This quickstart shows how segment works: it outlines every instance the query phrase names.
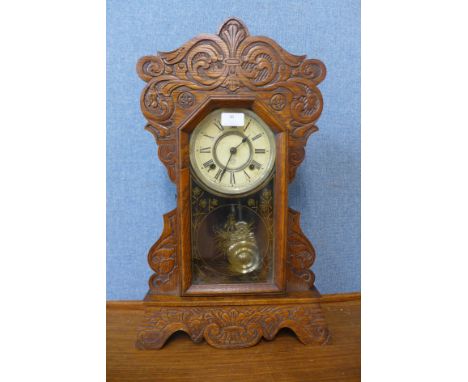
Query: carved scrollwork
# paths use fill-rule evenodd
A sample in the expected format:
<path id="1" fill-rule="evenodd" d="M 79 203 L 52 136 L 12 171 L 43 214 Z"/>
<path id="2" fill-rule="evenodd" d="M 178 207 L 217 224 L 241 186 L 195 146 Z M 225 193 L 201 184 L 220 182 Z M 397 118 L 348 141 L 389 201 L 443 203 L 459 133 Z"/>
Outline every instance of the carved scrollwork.
<path id="1" fill-rule="evenodd" d="M 307 78 L 312 81 L 316 84 L 319 84 L 325 78 L 326 74 L 325 67 L 321 61 L 313 59 L 308 59 L 303 61 L 300 67 L 300 75 L 305 78 Z"/>
<path id="2" fill-rule="evenodd" d="M 176 140 L 175 133 L 174 129 L 167 128 L 163 126 L 159 125 L 153 126 L 149 124 L 144 128 L 147 130 L 153 135 L 158 145 L 158 155 L 161 161 L 165 166 L 168 172 L 170 179 L 175 182 L 176 177 L 176 173 L 175 169 L 177 161 L 177 145 Z"/>
<path id="3" fill-rule="evenodd" d="M 318 116 L 321 112 L 322 100 L 320 92 L 309 87 L 306 84 L 300 85 L 302 81 L 298 81 L 298 90 L 291 103 L 291 113 L 294 119 L 292 125 L 295 127 L 300 127 L 304 124 L 306 124 L 318 118 Z M 292 134 L 297 136 L 298 135 L 295 128 L 292 130 Z"/>
<path id="4" fill-rule="evenodd" d="M 300 213 L 290 208 L 289 207 L 288 216 L 288 257 L 287 255 L 288 271 L 290 274 L 289 280 L 293 283 L 305 283 L 310 289 L 313 285 L 315 280 L 315 275 L 310 269 L 315 260 L 315 251 L 311 243 L 304 234 L 300 226 Z"/>
<path id="5" fill-rule="evenodd" d="M 139 61 L 141 64 L 141 69 L 139 73 L 142 79 L 148 82 L 154 77 L 158 76 L 164 73 L 165 66 L 160 56 L 144 56 Z"/>
<path id="6" fill-rule="evenodd" d="M 147 88 L 144 97 L 144 105 L 148 111 L 162 120 L 167 119 L 170 117 L 174 109 L 172 99 L 160 93 L 155 84 L 153 84 Z"/>
<path id="7" fill-rule="evenodd" d="M 143 113 L 152 127 L 162 126 L 168 129 L 174 129 L 184 116 L 176 114 L 176 108 L 189 109 L 193 101 L 188 94 L 197 93 L 201 101 L 209 95 L 217 95 L 254 93 L 260 96 L 269 95 L 270 106 L 274 112 L 281 113 L 290 131 L 290 141 L 292 146 L 305 146 L 309 135 L 317 129 L 314 124 L 322 110 L 322 97 L 317 85 L 325 78 L 326 70 L 321 61 L 290 54 L 274 41 L 266 37 L 251 36 L 246 26 L 239 19 L 231 18 L 223 24 L 217 35 L 204 34 L 194 38 L 175 50 L 141 58 L 136 67 L 141 78 L 148 83 L 142 94 L 141 105 Z M 297 167 L 302 161 L 301 150 L 297 150 L 289 156 L 293 161 L 289 173 L 289 180 L 293 179 Z M 158 152 L 163 163 L 171 162 L 161 156 L 165 153 L 172 153 L 171 149 Z M 176 181 L 169 169 L 171 180 Z"/>
<path id="8" fill-rule="evenodd" d="M 146 309 L 144 321 L 138 332 L 137 347 L 141 349 L 160 349 L 171 335 L 176 331 L 181 330 L 186 332 L 194 342 L 200 342 L 204 339 L 213 347 L 224 349 L 244 348 L 252 346 L 259 342 L 262 337 L 272 340 L 281 328 L 287 327 L 293 330 L 301 342 L 305 344 L 325 344 L 329 339 L 329 334 L 319 303 L 297 305 L 265 305 L 210 307 L 154 307 Z"/>
<path id="9" fill-rule="evenodd" d="M 176 209 L 164 214 L 164 229 L 159 239 L 150 249 L 148 255 L 148 262 L 154 273 L 151 277 L 149 282 L 151 290 L 167 290 L 174 272 L 177 268 L 177 242 L 175 225 L 176 227 Z"/>

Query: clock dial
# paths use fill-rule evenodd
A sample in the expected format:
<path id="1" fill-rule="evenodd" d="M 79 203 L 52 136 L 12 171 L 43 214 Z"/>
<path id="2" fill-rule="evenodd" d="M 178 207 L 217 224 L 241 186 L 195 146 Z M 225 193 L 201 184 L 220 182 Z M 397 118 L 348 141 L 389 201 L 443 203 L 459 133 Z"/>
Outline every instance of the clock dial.
<path id="1" fill-rule="evenodd" d="M 235 195 L 244 194 L 256 189 L 266 182 L 270 177 L 274 166 L 276 153 L 274 135 L 267 125 L 252 111 L 245 109 L 219 109 L 207 116 L 194 130 L 190 139 L 190 156 L 192 169 L 196 176 L 209 190 L 226 195 Z"/>

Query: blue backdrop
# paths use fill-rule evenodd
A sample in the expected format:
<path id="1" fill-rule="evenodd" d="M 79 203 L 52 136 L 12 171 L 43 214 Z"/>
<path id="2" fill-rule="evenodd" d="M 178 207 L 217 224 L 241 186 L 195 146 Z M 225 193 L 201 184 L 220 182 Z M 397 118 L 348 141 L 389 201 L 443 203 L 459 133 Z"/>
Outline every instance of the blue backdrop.
<path id="1" fill-rule="evenodd" d="M 316 275 L 316 285 L 322 293 L 334 293 L 360 290 L 360 3 L 356 0 L 259 1 L 255 0 L 141 1 L 108 0 L 107 5 L 107 299 L 142 299 L 147 290 L 147 281 L 151 273 L 147 263 L 147 251 L 162 232 L 162 215 L 175 207 L 175 186 L 169 181 L 165 168 L 157 158 L 156 145 L 151 135 L 144 130 L 145 120 L 140 112 L 139 99 L 144 83 L 137 76 L 134 65 L 141 56 L 175 49 L 195 35 L 201 33 L 216 33 L 221 23 L 231 15 L 244 20 L 252 35 L 266 35 L 274 39 L 289 52 L 322 60 L 327 67 L 327 78 L 320 86 L 324 99 L 324 111 L 318 122 L 319 131 L 310 137 L 306 150 L 306 157 L 290 187 L 290 206 L 302 212 L 302 229 L 316 247 L 317 259 L 312 269 Z"/>

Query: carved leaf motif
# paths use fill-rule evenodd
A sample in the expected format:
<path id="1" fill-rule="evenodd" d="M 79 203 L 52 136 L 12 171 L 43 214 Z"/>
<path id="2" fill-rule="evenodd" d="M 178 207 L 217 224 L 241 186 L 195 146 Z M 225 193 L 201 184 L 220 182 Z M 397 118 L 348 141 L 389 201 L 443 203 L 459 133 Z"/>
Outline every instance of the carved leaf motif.
<path id="1" fill-rule="evenodd" d="M 235 57 L 237 48 L 242 40 L 249 35 L 248 31 L 246 27 L 243 23 L 236 19 L 230 19 L 224 23 L 220 30 L 218 34 L 227 44 L 230 56 L 231 57 Z"/>
<path id="2" fill-rule="evenodd" d="M 194 342 L 200 342 L 204 338 L 211 345 L 217 348 L 226 349 L 249 347 L 259 342 L 262 337 L 272 340 L 281 328 L 286 327 L 292 329 L 303 344 L 325 344 L 329 339 L 329 334 L 319 303 L 299 305 L 266 305 L 211 307 L 156 307 L 147 309 L 143 323 L 139 329 L 137 345 L 140 349 L 158 349 L 162 347 L 171 334 L 178 330 L 186 331 Z"/>
<path id="3" fill-rule="evenodd" d="M 174 135 L 174 129 L 169 129 L 159 125 L 155 127 L 151 125 L 147 125 L 146 128 L 154 137 L 158 145 L 158 155 L 163 164 L 166 166 L 170 178 L 174 183 L 176 179 L 176 174 L 175 169 L 177 162 L 177 154 L 176 139 Z"/>
<path id="4" fill-rule="evenodd" d="M 295 278 L 300 282 L 306 284 L 310 289 L 313 285 L 315 280 L 315 275 L 310 269 L 315 260 L 315 251 L 312 245 L 302 231 L 300 224 L 300 213 L 290 208 L 289 207 L 288 216 L 288 255 L 287 259 L 288 269 L 291 277 L 289 279 Z"/>
<path id="5" fill-rule="evenodd" d="M 153 275 L 150 279 L 150 289 L 159 289 L 169 282 L 177 266 L 177 244 L 175 227 L 176 223 L 176 209 L 164 214 L 164 228 L 160 238 L 151 248 L 148 254 L 148 261 L 150 266 L 155 273 Z"/>
<path id="6" fill-rule="evenodd" d="M 312 59 L 308 59 L 303 61 L 300 68 L 300 72 L 303 77 L 312 80 L 315 84 L 319 84 L 325 78 L 326 74 L 326 69 L 321 61 Z"/>

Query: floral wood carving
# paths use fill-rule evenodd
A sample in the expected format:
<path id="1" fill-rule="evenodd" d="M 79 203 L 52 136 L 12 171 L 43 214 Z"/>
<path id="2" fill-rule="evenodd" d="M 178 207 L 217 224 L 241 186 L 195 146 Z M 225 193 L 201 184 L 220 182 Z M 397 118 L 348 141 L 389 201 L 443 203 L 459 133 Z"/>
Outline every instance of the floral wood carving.
<path id="1" fill-rule="evenodd" d="M 288 155 L 289 163 L 289 181 L 293 180 L 297 168 L 304 159 L 304 148 L 310 135 L 317 130 L 315 123 L 321 113 L 323 105 L 322 96 L 317 86 L 325 77 L 326 69 L 321 61 L 291 54 L 270 38 L 259 36 L 251 36 L 246 26 L 239 19 L 231 18 L 223 24 L 217 35 L 203 34 L 192 39 L 175 50 L 141 58 L 137 65 L 138 74 L 147 84 L 142 93 L 140 102 L 143 113 L 150 124 L 146 127 L 155 137 L 159 146 L 158 155 L 167 168 L 170 179 L 175 182 L 176 151 L 177 128 L 209 95 L 235 95 L 239 97 L 254 94 L 283 120 L 289 131 Z"/>
<path id="2" fill-rule="evenodd" d="M 154 272 L 149 281 L 150 290 L 154 290 L 164 292 L 168 292 L 176 289 L 175 272 L 177 268 L 177 250 L 176 227 L 177 210 L 175 209 L 164 215 L 164 229 L 159 239 L 150 249 L 148 255 L 148 262 L 151 268 Z"/>
<path id="3" fill-rule="evenodd" d="M 303 344 L 326 344 L 330 337 L 319 303 L 297 305 L 266 305 L 244 306 L 204 307 L 155 307 L 146 309 L 144 321 L 138 332 L 137 345 L 138 349 L 160 349 L 173 333 L 180 330 L 186 332 L 194 342 L 200 342 L 204 339 L 213 347 L 224 349 L 231 349 L 249 347 L 258 343 L 262 337 L 272 340 L 280 329 L 286 327 L 292 329 Z"/>
<path id="4" fill-rule="evenodd" d="M 302 289 L 299 287 L 304 284 L 310 288 L 312 288 L 315 280 L 315 275 L 310 269 L 315 260 L 315 251 L 311 243 L 304 234 L 300 226 L 300 213 L 290 208 L 288 209 L 288 253 L 287 257 L 288 281 L 288 290 Z"/>

